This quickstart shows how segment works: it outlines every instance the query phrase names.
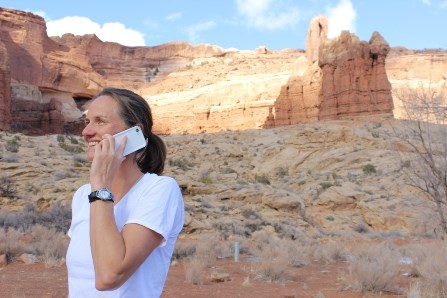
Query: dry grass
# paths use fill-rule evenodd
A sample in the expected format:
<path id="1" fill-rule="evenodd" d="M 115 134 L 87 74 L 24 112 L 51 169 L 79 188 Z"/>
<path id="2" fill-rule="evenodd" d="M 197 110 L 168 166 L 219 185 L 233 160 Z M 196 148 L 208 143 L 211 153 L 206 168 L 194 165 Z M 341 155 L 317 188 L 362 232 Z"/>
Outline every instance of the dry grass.
<path id="1" fill-rule="evenodd" d="M 214 235 L 207 235 L 202 237 L 198 242 L 194 244 L 194 247 L 184 244 L 180 244 L 176 249 L 178 254 L 182 251 L 187 251 L 189 255 L 188 260 L 185 260 L 184 267 L 185 265 L 185 280 L 187 283 L 198 284 L 202 284 L 206 278 L 205 273 L 206 269 L 212 266 L 218 258 L 231 256 L 230 242 L 222 242 Z"/>
<path id="2" fill-rule="evenodd" d="M 185 282 L 198 285 L 203 283 L 205 279 L 205 275 L 206 262 L 202 259 L 193 257 L 192 259 L 185 261 L 184 265 L 185 267 Z"/>
<path id="3" fill-rule="evenodd" d="M 440 244 L 436 242 L 434 243 L 426 243 L 414 244 L 406 248 L 405 252 L 410 261 L 408 265 L 410 272 L 414 272 L 414 275 L 420 277 L 417 283 L 412 284 L 409 290 L 409 296 L 416 298 L 429 297 L 447 297 L 447 248 L 445 243 Z"/>
<path id="4" fill-rule="evenodd" d="M 40 260 L 50 263 L 54 263 L 63 262 L 68 245 L 68 240 L 65 234 L 54 229 L 45 227 L 37 224 L 32 226 L 28 229 L 22 230 L 10 228 L 11 229 L 0 229 L 0 254 L 6 254 L 9 259 L 13 259 L 23 253 L 29 253 L 38 256 Z"/>
<path id="5" fill-rule="evenodd" d="M 399 291 L 395 286 L 394 279 L 400 274 L 399 269 L 399 265 L 400 255 L 396 249 L 396 248 L 387 242 L 377 244 L 373 244 L 356 248 L 356 250 L 348 259 L 348 275 L 341 278 L 345 284 L 344 289 L 353 290 L 363 292 L 372 292 L 377 293 L 381 292 L 398 293 Z"/>

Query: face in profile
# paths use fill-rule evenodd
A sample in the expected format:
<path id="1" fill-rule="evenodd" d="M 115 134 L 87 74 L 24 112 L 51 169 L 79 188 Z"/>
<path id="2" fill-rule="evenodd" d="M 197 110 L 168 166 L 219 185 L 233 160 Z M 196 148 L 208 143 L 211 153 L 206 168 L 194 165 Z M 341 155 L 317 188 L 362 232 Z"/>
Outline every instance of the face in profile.
<path id="1" fill-rule="evenodd" d="M 89 104 L 85 114 L 85 127 L 82 132 L 82 135 L 87 146 L 87 160 L 93 160 L 95 147 L 103 138 L 105 134 L 113 135 L 128 128 L 119 113 L 119 103 L 113 98 L 107 95 L 103 95 L 96 98 Z"/>

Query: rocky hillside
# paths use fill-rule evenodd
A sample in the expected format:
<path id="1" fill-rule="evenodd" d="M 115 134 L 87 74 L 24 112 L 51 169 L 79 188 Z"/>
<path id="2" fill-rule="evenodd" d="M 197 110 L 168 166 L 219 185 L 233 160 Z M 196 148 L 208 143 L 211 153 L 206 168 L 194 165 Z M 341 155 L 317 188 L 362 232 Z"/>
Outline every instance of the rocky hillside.
<path id="1" fill-rule="evenodd" d="M 298 234 L 362 233 L 366 232 L 433 235 L 438 227 L 433 207 L 421 194 L 409 186 L 407 171 L 411 170 L 414 156 L 409 155 L 407 145 L 398 136 L 409 122 L 397 119 L 406 117 L 400 101 L 404 92 L 416 92 L 421 89 L 436 91 L 447 87 L 447 52 L 443 50 L 416 51 L 402 48 L 391 48 L 377 31 L 367 43 L 346 31 L 333 41 L 326 38 L 327 20 L 323 17 L 314 18 L 309 27 L 306 50 L 288 49 L 277 51 L 261 48 L 251 51 L 226 50 L 213 45 L 191 45 L 184 43 L 171 43 L 153 47 L 128 47 L 100 41 L 96 36 L 65 35 L 61 38 L 48 38 L 44 20 L 34 14 L 0 8 L 0 176 L 4 192 L 0 199 L 0 211 L 22 210 L 29 203 L 43 210 L 58 203 L 68 205 L 74 190 L 87 180 L 89 164 L 84 160 L 82 140 L 76 136 L 81 128 L 82 105 L 104 86 L 112 85 L 130 88 L 142 94 L 153 108 L 157 132 L 163 134 L 169 149 L 169 161 L 166 173 L 178 180 L 184 192 L 187 210 L 186 234 L 218 232 L 224 235 L 248 235 L 258 229 L 273 230 L 284 236 L 296 239 Z"/>
<path id="2" fill-rule="evenodd" d="M 167 168 L 165 174 L 176 178 L 183 190 L 187 213 L 185 233 L 192 235 L 213 232 L 223 236 L 236 235 L 247 236 L 256 230 L 266 229 L 294 239 L 304 232 L 308 236 L 323 234 L 347 235 L 369 232 L 379 235 L 433 235 L 437 226 L 436 215 L 431 204 L 415 189 L 408 186 L 409 180 L 406 174 L 414 165 L 414 156 L 408 155 L 408 147 L 396 134 L 406 129 L 407 122 L 383 114 L 372 117 L 358 117 L 342 120 L 326 120 L 314 123 L 300 124 L 261 130 L 230 131 L 189 135 L 175 134 L 164 136 L 169 150 Z M 0 136 L 3 145 L 1 149 L 0 170 L 16 190 L 14 197 L 0 197 L 0 211 L 21 210 L 29 203 L 43 210 L 58 203 L 69 206 L 74 190 L 87 181 L 89 164 L 85 161 L 81 141 L 79 137 L 47 136 L 29 136 L 2 132 Z M 11 152 L 11 143 L 16 143 L 17 152 Z"/>

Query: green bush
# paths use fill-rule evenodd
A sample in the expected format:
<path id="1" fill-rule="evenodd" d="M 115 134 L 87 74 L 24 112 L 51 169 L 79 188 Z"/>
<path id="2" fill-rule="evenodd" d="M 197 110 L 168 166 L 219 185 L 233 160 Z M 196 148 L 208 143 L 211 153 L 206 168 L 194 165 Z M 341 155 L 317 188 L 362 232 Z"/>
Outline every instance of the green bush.
<path id="1" fill-rule="evenodd" d="M 255 181 L 259 183 L 270 185 L 270 181 L 268 177 L 264 174 L 260 175 L 255 175 Z"/>
<path id="2" fill-rule="evenodd" d="M 374 165 L 370 164 L 368 164 L 364 166 L 363 169 L 362 169 L 365 174 L 369 175 L 375 173 L 376 173 L 376 169 Z"/>
<path id="3" fill-rule="evenodd" d="M 193 163 L 188 160 L 184 158 L 179 158 L 181 159 L 173 159 L 169 160 L 169 165 L 173 167 L 177 167 L 185 171 L 192 168 L 194 165 Z"/>
<path id="4" fill-rule="evenodd" d="M 20 145 L 15 137 L 14 139 L 10 140 L 7 141 L 5 147 L 6 150 L 12 152 L 17 153 L 20 147 Z"/>

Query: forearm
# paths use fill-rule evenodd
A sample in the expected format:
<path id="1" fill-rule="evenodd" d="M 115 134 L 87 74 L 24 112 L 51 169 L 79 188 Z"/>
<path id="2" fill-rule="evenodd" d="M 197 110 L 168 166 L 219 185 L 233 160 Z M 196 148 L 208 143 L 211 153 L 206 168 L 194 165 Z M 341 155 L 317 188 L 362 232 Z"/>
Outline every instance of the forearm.
<path id="1" fill-rule="evenodd" d="M 121 284 L 123 279 L 123 264 L 126 252 L 124 240 L 116 225 L 114 217 L 114 208 L 113 203 L 109 202 L 96 201 L 90 204 L 90 240 L 95 272 L 96 287 L 99 289 L 108 289 L 113 288 Z"/>

